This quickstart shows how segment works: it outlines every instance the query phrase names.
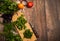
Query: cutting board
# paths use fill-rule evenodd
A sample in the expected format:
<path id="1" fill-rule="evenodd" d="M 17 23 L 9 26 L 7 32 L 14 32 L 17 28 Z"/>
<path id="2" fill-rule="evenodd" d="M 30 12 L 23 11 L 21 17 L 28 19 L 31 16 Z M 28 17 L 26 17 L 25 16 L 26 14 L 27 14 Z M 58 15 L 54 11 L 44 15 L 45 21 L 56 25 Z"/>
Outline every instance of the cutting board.
<path id="1" fill-rule="evenodd" d="M 24 41 L 33 41 L 37 40 L 37 39 L 31 27 L 28 22 L 25 24 L 27 28 L 25 29 L 30 29 L 31 32 L 33 32 L 33 34 L 31 38 L 31 39 L 24 38 L 23 32 L 26 30 L 19 30 L 16 26 L 16 29 L 19 34 L 23 40 Z M 17 13 L 16 11 L 12 17 L 12 22 L 16 21 L 17 19 L 18 18 L 22 15 L 20 14 L 25 14 L 19 11 Z M 25 16 L 24 18 L 26 19 Z"/>

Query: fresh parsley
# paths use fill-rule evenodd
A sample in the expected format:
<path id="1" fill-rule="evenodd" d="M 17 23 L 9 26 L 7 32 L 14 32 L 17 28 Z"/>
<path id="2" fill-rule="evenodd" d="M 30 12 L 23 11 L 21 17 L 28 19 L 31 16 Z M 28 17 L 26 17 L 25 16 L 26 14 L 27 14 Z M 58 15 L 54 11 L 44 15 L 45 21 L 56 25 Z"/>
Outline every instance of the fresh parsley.
<path id="1" fill-rule="evenodd" d="M 6 14 L 10 14 L 13 13 L 18 10 L 17 3 L 12 1 L 13 0 L 0 0 L 0 13 Z"/>

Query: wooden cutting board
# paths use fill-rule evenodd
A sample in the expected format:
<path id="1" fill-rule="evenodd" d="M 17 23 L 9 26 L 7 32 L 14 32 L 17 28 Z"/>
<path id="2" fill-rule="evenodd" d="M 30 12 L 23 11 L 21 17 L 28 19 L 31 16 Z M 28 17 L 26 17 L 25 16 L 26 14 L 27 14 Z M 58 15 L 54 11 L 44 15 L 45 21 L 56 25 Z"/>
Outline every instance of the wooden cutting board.
<path id="1" fill-rule="evenodd" d="M 37 39 L 32 29 L 29 24 L 30 23 L 27 23 L 25 24 L 27 28 L 25 29 L 30 29 L 31 32 L 33 32 L 33 34 L 31 38 L 31 39 L 24 38 L 23 32 L 26 30 L 20 30 L 16 27 L 17 30 L 19 34 L 23 40 L 24 41 L 33 41 L 37 40 Z M 12 18 L 12 22 L 16 21 L 17 19 L 18 18 L 22 15 L 20 14 L 24 14 L 19 11 L 15 13 L 14 14 Z M 24 18 L 26 19 L 25 16 Z"/>

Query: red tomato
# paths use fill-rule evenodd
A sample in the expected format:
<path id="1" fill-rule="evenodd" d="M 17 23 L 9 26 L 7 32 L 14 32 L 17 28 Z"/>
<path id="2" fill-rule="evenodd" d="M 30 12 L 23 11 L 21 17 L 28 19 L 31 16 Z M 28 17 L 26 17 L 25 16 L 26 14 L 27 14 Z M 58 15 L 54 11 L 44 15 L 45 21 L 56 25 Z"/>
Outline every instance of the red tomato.
<path id="1" fill-rule="evenodd" d="M 28 2 L 27 5 L 30 9 L 33 5 L 33 2 Z"/>

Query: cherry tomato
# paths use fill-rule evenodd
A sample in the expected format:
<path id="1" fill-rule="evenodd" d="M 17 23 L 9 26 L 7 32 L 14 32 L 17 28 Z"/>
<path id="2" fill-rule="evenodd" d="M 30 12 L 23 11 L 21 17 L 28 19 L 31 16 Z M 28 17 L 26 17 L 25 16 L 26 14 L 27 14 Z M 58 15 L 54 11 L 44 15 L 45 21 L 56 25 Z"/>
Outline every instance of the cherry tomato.
<path id="1" fill-rule="evenodd" d="M 18 6 L 19 9 L 23 9 L 24 7 L 25 6 L 21 3 L 19 3 Z"/>
<path id="2" fill-rule="evenodd" d="M 30 9 L 33 5 L 33 2 L 28 2 L 27 5 Z"/>

